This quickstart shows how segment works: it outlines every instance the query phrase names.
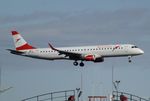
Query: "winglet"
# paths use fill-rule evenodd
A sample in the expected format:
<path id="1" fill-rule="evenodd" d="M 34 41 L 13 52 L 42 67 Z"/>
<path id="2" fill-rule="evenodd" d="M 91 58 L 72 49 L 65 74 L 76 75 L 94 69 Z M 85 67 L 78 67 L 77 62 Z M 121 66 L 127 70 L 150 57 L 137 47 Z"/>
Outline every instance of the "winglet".
<path id="1" fill-rule="evenodd" d="M 57 51 L 59 50 L 55 48 L 49 43 L 48 42 L 49 47 L 53 50 Z"/>

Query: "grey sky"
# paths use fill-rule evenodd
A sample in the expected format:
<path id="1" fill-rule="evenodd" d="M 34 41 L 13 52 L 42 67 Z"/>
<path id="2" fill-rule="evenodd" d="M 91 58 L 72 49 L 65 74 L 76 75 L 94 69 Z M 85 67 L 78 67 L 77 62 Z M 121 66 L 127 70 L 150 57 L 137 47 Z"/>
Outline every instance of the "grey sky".
<path id="1" fill-rule="evenodd" d="M 116 0 L 112 1 L 106 0 L 82 0 L 84 1 L 76 0 L 77 1 L 69 0 L 63 0 L 59 1 L 53 0 L 28 0 L 24 1 L 16 0 L 11 1 L 7 0 L 2 0 L 0 4 L 0 42 L 0 49 L 1 47 L 0 56 L 0 61 L 2 69 L 2 87 L 4 88 L 9 86 L 13 86 L 14 88 L 7 92 L 0 95 L 0 100 L 5 101 L 15 100 L 18 101 L 24 98 L 32 96 L 43 93 L 56 91 L 60 90 L 75 89 L 76 87 L 80 87 L 80 77 L 81 71 L 83 74 L 83 98 L 86 99 L 88 95 L 101 95 L 110 93 L 111 89 L 111 70 L 112 64 L 115 68 L 115 79 L 121 80 L 120 90 L 124 91 L 148 98 L 150 95 L 150 82 L 149 78 L 150 74 L 150 67 L 149 69 L 150 61 L 150 50 L 149 46 L 150 40 L 150 13 L 149 0 Z M 136 44 L 146 52 L 143 56 L 133 57 L 133 63 L 129 64 L 127 58 L 115 58 L 105 59 L 104 63 L 95 64 L 91 62 L 85 62 L 85 68 L 76 68 L 72 65 L 72 61 L 48 61 L 42 60 L 32 59 L 25 57 L 16 56 L 8 53 L 5 49 L 14 48 L 13 41 L 11 35 L 11 30 L 16 30 L 20 32 L 25 39 L 35 47 L 48 47 L 48 42 L 51 42 L 55 46 L 70 46 L 104 44 L 110 44 L 127 43 Z"/>

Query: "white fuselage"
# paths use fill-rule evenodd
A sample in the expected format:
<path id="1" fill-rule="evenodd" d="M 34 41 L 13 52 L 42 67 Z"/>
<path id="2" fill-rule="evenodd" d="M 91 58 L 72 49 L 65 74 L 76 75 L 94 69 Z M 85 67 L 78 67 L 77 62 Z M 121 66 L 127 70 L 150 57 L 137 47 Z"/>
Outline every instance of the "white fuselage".
<path id="1" fill-rule="evenodd" d="M 32 46 L 24 40 L 24 39 L 21 35 L 21 34 L 16 31 L 12 31 L 12 35 L 14 42 L 16 50 L 10 49 L 6 49 L 11 53 L 17 55 L 19 55 L 33 58 L 49 60 L 63 59 L 74 60 L 73 64 L 76 66 L 78 65 L 78 62 L 76 61 L 81 61 L 79 65 L 83 67 L 84 65 L 83 61 L 84 61 L 103 62 L 105 57 L 115 57 L 128 56 L 128 59 L 130 63 L 131 61 L 131 57 L 136 55 L 140 55 L 144 53 L 141 49 L 134 45 L 128 44 L 110 45 L 101 45 L 89 46 L 71 47 L 60 47 L 56 48 L 54 47 L 49 43 L 48 42 L 49 48 L 36 48 Z"/>
<path id="2" fill-rule="evenodd" d="M 127 56 L 131 56 L 140 55 L 144 53 L 141 49 L 136 47 L 135 45 L 127 44 L 121 44 L 119 45 L 105 45 L 89 46 L 72 47 L 65 47 L 57 48 L 57 49 L 69 52 L 78 53 L 85 55 L 88 54 L 93 54 L 100 55 L 102 57 L 114 57 Z M 62 59 L 70 59 L 63 54 L 59 54 L 57 51 L 50 49 L 52 48 L 37 48 L 39 49 L 35 49 L 23 50 L 21 51 L 26 52 L 23 55 L 31 57 L 45 59 L 49 60 Z"/>

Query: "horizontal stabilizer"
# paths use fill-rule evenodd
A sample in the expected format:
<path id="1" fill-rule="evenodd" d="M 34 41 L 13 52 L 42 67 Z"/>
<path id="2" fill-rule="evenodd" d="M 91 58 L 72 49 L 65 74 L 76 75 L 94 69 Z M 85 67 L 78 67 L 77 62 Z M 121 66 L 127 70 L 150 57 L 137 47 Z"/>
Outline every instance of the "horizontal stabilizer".
<path id="1" fill-rule="evenodd" d="M 10 49 L 5 49 L 11 52 L 10 53 L 18 55 L 22 55 L 24 52 L 14 50 Z"/>

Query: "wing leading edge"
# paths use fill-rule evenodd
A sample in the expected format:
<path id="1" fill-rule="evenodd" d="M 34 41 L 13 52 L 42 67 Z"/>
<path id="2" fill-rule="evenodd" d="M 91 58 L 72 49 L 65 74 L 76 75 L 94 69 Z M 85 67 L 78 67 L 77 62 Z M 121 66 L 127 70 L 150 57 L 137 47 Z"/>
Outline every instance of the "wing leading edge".
<path id="1" fill-rule="evenodd" d="M 60 56 L 61 55 L 64 54 L 66 56 L 64 57 L 69 57 L 69 58 L 74 60 L 78 60 L 82 58 L 82 54 L 78 53 L 70 52 L 62 50 L 57 49 L 53 47 L 50 43 L 48 43 L 50 48 L 53 50 L 58 52 Z"/>

